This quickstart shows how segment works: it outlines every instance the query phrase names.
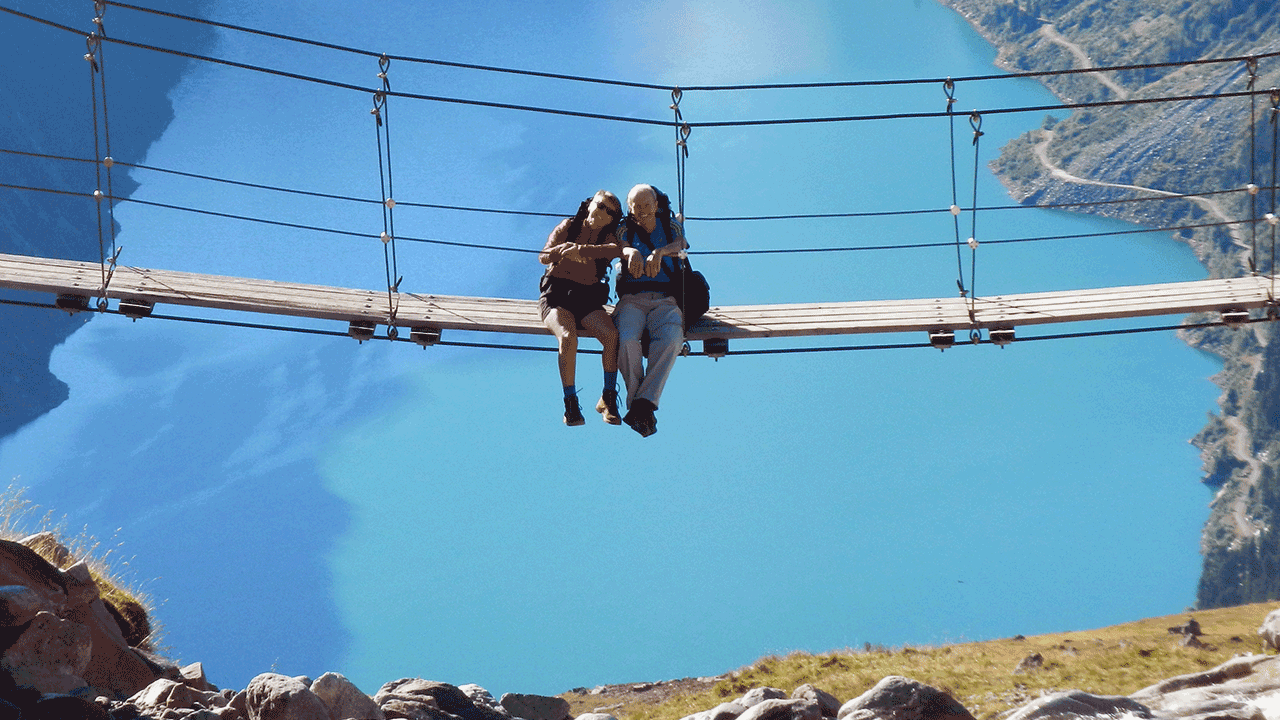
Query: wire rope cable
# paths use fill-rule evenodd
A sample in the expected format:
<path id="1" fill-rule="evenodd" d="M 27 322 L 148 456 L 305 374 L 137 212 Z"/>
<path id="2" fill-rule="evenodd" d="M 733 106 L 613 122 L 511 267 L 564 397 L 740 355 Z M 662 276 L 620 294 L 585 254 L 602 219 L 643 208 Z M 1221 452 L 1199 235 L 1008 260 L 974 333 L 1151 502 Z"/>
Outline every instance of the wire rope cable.
<path id="1" fill-rule="evenodd" d="M 971 232 L 967 242 L 971 252 L 970 282 L 969 287 L 970 293 L 969 314 L 971 322 L 976 321 L 976 262 L 978 243 L 976 231 L 978 182 L 980 161 L 979 162 L 980 139 L 984 133 L 981 129 L 982 123 L 982 116 L 975 111 L 969 115 L 969 122 L 973 130 L 972 144 L 974 149 L 973 176 L 972 189 Z M 977 336 L 971 338 L 976 342 Z"/>
<path id="2" fill-rule="evenodd" d="M 1153 189 L 1130 188 L 1135 191 L 1150 193 L 1146 196 L 1054 203 L 982 206 L 975 209 L 985 212 L 993 211 L 1084 208 L 1119 204 L 1212 197 L 1227 194 L 1268 190 L 1270 186 L 1181 193 Z M 686 216 L 686 221 L 711 222 L 781 221 L 801 219 L 851 219 L 940 214 L 948 212 L 948 208 L 924 208 L 907 210 L 803 213 L 745 216 Z M 366 204 L 381 204 L 381 200 L 291 188 L 219 177 L 137 163 L 115 160 L 114 165 L 223 184 L 311 197 Z M 397 200 L 395 206 L 466 212 L 533 217 L 560 218 L 572 212 L 553 212 L 481 207 Z M 83 163 L 95 163 L 92 159 L 71 157 L 5 148 L 0 148 L 0 153 L 34 158 Z"/>
<path id="3" fill-rule="evenodd" d="M 950 155 L 951 202 L 949 209 L 953 220 L 957 266 L 957 284 L 960 296 L 965 297 L 967 293 L 963 279 L 963 265 L 961 252 L 959 219 L 960 209 L 958 202 L 958 184 L 956 170 L 955 128 L 954 123 L 955 83 L 949 78 L 944 82 L 944 90 L 947 100 L 947 113 L 949 129 Z"/>
<path id="4" fill-rule="evenodd" d="M 1171 61 L 1099 67 L 975 75 L 956 78 L 957 82 L 966 82 L 1049 77 L 1070 75 L 1186 67 L 1190 65 L 1241 62 L 1248 58 L 1240 57 L 1198 59 L 1191 61 Z M 398 55 L 388 55 L 393 60 L 481 71 L 626 87 L 660 90 L 668 90 L 670 86 L 655 83 L 596 78 L 587 76 L 520 69 Z M 127 9 L 292 42 L 344 52 L 380 58 L 382 53 L 257 29 L 111 0 L 104 0 L 108 4 Z M 725 91 L 875 87 L 901 85 L 934 84 L 942 82 L 941 78 L 908 79 L 719 85 L 690 85 L 683 88 L 687 91 Z M 1280 56 L 1280 51 L 1255 56 L 1262 58 Z"/>
<path id="5" fill-rule="evenodd" d="M 414 93 L 396 92 L 389 95 L 420 100 L 549 114 L 554 115 L 658 126 L 671 125 L 669 121 L 618 115 Z M 1063 111 L 1081 109 L 1242 97 L 1251 93 L 1244 91 L 1115 100 L 985 109 L 980 111 L 985 115 L 1016 113 Z M 735 120 L 688 123 L 692 128 L 737 127 L 934 118 L 945 117 L 946 112 L 903 112 L 867 115 Z M 102 38 L 107 41 L 146 50 L 324 85 L 367 93 L 371 92 L 370 88 L 342 82 L 177 50 L 116 38 Z M 1211 62 L 1239 62 L 1246 57 L 1209 59 L 1175 64 L 1179 66 Z M 0 6 L 0 10 L 75 32 L 69 28 Z M 967 80 L 1022 77 L 1016 74 L 963 78 Z M 1114 68 L 1090 68 L 1087 73 L 1126 69 L 1131 66 L 1118 66 Z M 1280 56 L 1279 51 L 1257 57 Z"/>

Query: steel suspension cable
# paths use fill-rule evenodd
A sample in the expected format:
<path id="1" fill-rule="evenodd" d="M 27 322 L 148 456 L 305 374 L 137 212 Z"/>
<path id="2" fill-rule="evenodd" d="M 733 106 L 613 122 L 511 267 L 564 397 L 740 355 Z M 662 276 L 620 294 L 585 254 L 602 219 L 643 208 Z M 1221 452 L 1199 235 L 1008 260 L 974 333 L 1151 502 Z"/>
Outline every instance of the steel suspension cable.
<path id="1" fill-rule="evenodd" d="M 95 201 L 98 241 L 100 256 L 102 286 L 105 299 L 105 291 L 107 283 L 106 272 L 106 252 L 103 225 L 102 200 L 104 196 L 102 178 L 103 165 L 96 159 L 102 157 L 101 152 L 98 112 L 97 74 L 99 70 L 97 54 L 101 49 L 101 43 L 95 32 L 86 37 L 87 52 L 83 58 L 89 63 L 91 98 L 95 176 L 95 189 L 92 195 Z"/>
<path id="2" fill-rule="evenodd" d="M 1272 125 L 1272 131 L 1273 141 L 1271 155 L 1271 210 L 1267 215 L 1267 220 L 1271 227 L 1271 260 L 1269 270 L 1271 281 L 1270 295 L 1271 299 L 1270 313 L 1274 317 L 1278 310 L 1275 288 L 1277 271 L 1276 254 L 1277 225 L 1280 221 L 1276 214 L 1280 212 L 1280 206 L 1277 205 L 1277 156 L 1280 152 L 1280 89 L 1271 88 L 1270 93 L 1271 104 L 1270 121 Z"/>
<path id="3" fill-rule="evenodd" d="M 976 320 L 976 253 L 979 243 L 976 236 L 977 202 L 979 171 L 979 139 L 984 134 L 981 130 L 982 116 L 975 111 L 969 115 L 969 122 L 973 130 L 974 166 L 972 190 L 973 194 L 970 213 L 971 221 L 971 233 L 967 242 L 971 251 L 970 288 L 970 304 L 969 313 L 971 321 Z"/>
<path id="4" fill-rule="evenodd" d="M 955 130 L 954 123 L 955 84 L 949 77 L 944 84 L 944 90 L 947 100 L 947 114 L 949 126 L 951 182 L 951 204 L 949 210 L 953 218 L 958 273 L 957 284 L 961 298 L 965 297 L 967 293 L 963 280 L 963 266 L 960 245 L 960 237 L 959 220 L 960 208 L 958 204 L 958 184 L 956 170 Z"/>
<path id="5" fill-rule="evenodd" d="M 545 72 L 397 55 L 388 55 L 394 60 L 456 68 L 634 88 L 665 90 L 671 86 L 652 83 L 604 79 L 578 75 Z M 1245 61 L 1246 57 L 1199 59 L 1186 62 L 1172 61 L 1101 67 L 979 75 L 960 77 L 956 81 L 979 81 L 1047 77 L 1091 73 L 1114 72 L 1183 67 L 1191 65 L 1236 62 Z M 156 9 L 137 6 L 115 0 L 106 0 L 108 4 L 123 8 L 226 29 L 344 52 L 380 58 L 382 53 L 220 22 Z M 908 79 L 721 85 L 684 86 L 685 91 L 730 91 L 776 89 L 802 89 L 868 87 L 923 84 L 934 84 L 944 81 L 940 78 Z M 1280 56 L 1280 51 L 1255 56 L 1262 58 Z M 14 12 L 33 19 L 37 18 Z"/>
<path id="6" fill-rule="evenodd" d="M 402 279 L 398 274 L 393 211 L 395 206 L 391 167 L 392 163 L 390 133 L 389 106 L 386 100 L 390 92 L 389 73 L 390 59 L 384 56 L 379 59 L 379 77 L 383 84 L 383 90 L 373 94 L 374 107 L 371 113 L 375 120 L 375 129 L 377 137 L 378 158 L 382 198 L 383 230 L 380 237 L 383 244 L 387 287 L 388 307 L 390 321 L 388 333 L 393 336 L 397 335 L 396 320 L 398 287 Z M 385 152 L 383 144 L 385 135 Z"/>
<path id="7" fill-rule="evenodd" d="M 877 245 L 799 248 L 726 250 L 707 250 L 691 253 L 699 256 L 730 255 L 806 254 L 844 252 L 904 250 L 948 247 L 953 244 L 949 241 Z M 1223 227 L 1242 224 L 1247 221 L 1223 221 L 1217 222 L 1122 230 L 985 240 L 986 244 L 996 245 L 1074 239 L 1084 239 L 1153 233 L 1160 233 Z M 247 216 L 157 202 L 128 197 L 116 200 L 141 205 L 275 226 L 361 238 L 371 237 L 368 233 L 351 231 Z M 404 236 L 400 236 L 403 241 L 454 247 L 531 254 L 538 254 L 537 249 Z M 0 188 L 81 197 L 94 197 L 91 193 L 27 186 L 0 182 Z M 1017 209 L 1036 206 L 1008 206 L 978 209 L 987 210 Z"/>
<path id="8" fill-rule="evenodd" d="M 84 56 L 90 67 L 90 78 L 96 185 L 93 195 L 96 209 L 101 279 L 98 305 L 100 310 L 106 308 L 109 284 L 113 274 L 118 253 L 115 240 L 114 199 L 112 175 L 113 159 L 110 142 L 108 99 L 105 78 L 106 71 L 105 54 L 102 41 L 106 36 L 104 20 L 106 5 L 102 0 L 94 0 L 95 16 L 92 20 L 96 28 L 85 39 L 87 52 Z M 99 88 L 102 114 L 100 143 L 98 114 L 99 100 Z M 109 260 L 104 236 L 110 236 L 110 256 Z M 105 170 L 107 193 L 102 193 L 102 177 Z M 103 218 L 102 203 L 105 199 L 107 203 L 107 218 Z M 107 226 L 107 233 L 103 231 L 104 221 Z M 100 153 L 105 144 L 105 156 Z"/>
<path id="9" fill-rule="evenodd" d="M 1254 188 L 1243 188 L 1187 193 L 1169 193 L 1152 189 L 1147 191 L 1155 194 L 1149 196 L 1073 202 L 985 206 L 975 208 L 984 212 L 991 211 L 1084 208 L 1098 206 L 1207 197 L 1248 191 L 1256 193 L 1262 190 L 1270 190 L 1270 185 Z M 802 219 L 874 218 L 947 213 L 948 208 L 923 208 L 925 209 L 851 212 L 803 213 L 748 216 L 687 216 L 686 220 L 705 222 L 771 221 Z M 380 204 L 381 200 L 275 186 L 116 160 L 113 165 L 237 186 L 319 198 L 366 204 Z M 534 217 L 562 218 L 573 212 L 547 212 L 454 205 L 397 200 L 395 206 Z M 95 163 L 93 159 L 69 157 L 51 154 L 0 148 L 0 153 L 34 158 L 83 163 Z"/>
<path id="10" fill-rule="evenodd" d="M 669 121 L 607 114 L 413 93 L 398 92 L 388 94 L 398 97 L 445 103 L 513 110 L 573 117 L 658 126 L 669 125 Z M 986 109 L 983 114 L 997 114 L 1062 111 L 1089 108 L 1110 107 L 1211 99 L 1225 99 L 1249 95 L 1248 91 L 1172 96 L 1132 99 Z M 908 119 L 922 119 L 944 117 L 947 113 L 931 112 L 863 115 L 722 121 L 708 121 L 689 124 L 691 128 L 738 127 Z M 115 38 L 103 38 L 108 41 L 136 48 L 314 83 L 366 93 L 371 92 L 369 88 L 341 82 L 181 51 Z M 39 20 L 24 13 L 19 13 L 0 6 L 0 10 Z M 1093 68 L 1089 72 L 1098 72 L 1103 69 Z M 57 27 L 65 27 L 52 23 L 47 23 Z"/>
<path id="11" fill-rule="evenodd" d="M 679 225 L 683 236 L 685 201 L 685 164 L 689 152 L 687 140 L 691 131 L 689 125 L 684 122 L 679 106 L 682 95 L 680 88 L 676 87 L 671 90 L 672 103 L 670 107 L 674 114 L 676 143 L 675 149 L 677 184 L 677 215 L 675 219 Z M 680 259 L 676 261 L 680 268 L 680 293 L 679 302 L 682 312 L 687 303 L 687 274 L 684 270 L 687 262 L 687 253 L 681 250 Z M 667 242 L 675 242 L 675 237 L 668 237 Z"/>
<path id="12" fill-rule="evenodd" d="M 1250 207 L 1251 253 L 1248 259 L 1248 264 L 1252 275 L 1258 274 L 1257 257 L 1257 226 L 1258 220 L 1256 204 L 1256 197 L 1258 190 L 1256 183 L 1256 96 L 1250 94 L 1250 117 L 1249 130 L 1250 152 L 1249 166 L 1250 178 L 1248 186 Z M 1248 74 L 1247 89 L 1254 90 L 1257 77 L 1258 64 L 1256 58 L 1251 57 L 1247 60 L 1246 67 Z"/>

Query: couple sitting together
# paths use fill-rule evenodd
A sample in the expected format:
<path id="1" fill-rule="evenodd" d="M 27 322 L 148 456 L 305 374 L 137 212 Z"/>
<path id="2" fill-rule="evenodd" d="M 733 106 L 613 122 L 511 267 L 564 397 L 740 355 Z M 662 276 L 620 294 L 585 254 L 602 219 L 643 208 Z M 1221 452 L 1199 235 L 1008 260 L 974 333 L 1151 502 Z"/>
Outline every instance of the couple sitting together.
<path id="1" fill-rule="evenodd" d="M 624 422 L 645 438 L 656 432 L 656 412 L 665 383 L 684 343 L 684 317 L 678 301 L 683 287 L 683 251 L 688 247 L 679 221 L 672 217 L 668 198 L 654 187 L 644 184 L 633 187 L 627 197 L 628 212 L 624 218 L 618 198 L 604 189 L 582 203 L 575 216 L 556 225 L 538 259 L 548 267 L 540 283 L 540 308 L 543 320 L 558 341 L 559 372 L 564 391 L 565 425 L 584 425 L 575 389 L 577 341 L 580 333 L 597 338 L 603 345 L 604 390 L 595 408 L 610 425 Z M 610 294 L 606 276 L 613 258 L 623 259 L 616 287 L 618 301 L 611 317 L 605 309 Z M 616 386 L 619 367 L 627 390 L 625 416 L 619 417 Z M 647 330 L 647 346 L 641 341 Z"/>

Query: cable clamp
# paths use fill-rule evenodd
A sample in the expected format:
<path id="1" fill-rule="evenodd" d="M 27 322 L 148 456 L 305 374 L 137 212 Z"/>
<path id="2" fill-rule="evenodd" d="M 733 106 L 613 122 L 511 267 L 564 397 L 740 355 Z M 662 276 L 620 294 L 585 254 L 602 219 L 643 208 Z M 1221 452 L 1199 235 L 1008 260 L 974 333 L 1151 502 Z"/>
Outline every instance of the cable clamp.
<path id="1" fill-rule="evenodd" d="M 386 101 L 386 96 L 384 92 L 378 91 L 373 94 L 374 107 L 369 113 L 375 116 L 377 126 L 381 127 L 383 123 L 381 111 L 385 107 Z"/>
<path id="2" fill-rule="evenodd" d="M 124 247 L 119 245 L 112 256 L 107 262 L 107 267 L 105 272 L 102 286 L 99 293 L 100 298 L 97 304 L 99 310 L 105 312 L 108 305 L 108 288 L 117 266 L 118 258 Z"/>
<path id="3" fill-rule="evenodd" d="M 982 121 L 982 116 L 977 111 L 973 111 L 969 116 L 969 122 L 974 132 L 973 144 L 978 145 L 978 139 L 985 134 L 981 131 Z"/>
<path id="4" fill-rule="evenodd" d="M 1246 89 L 1252 91 L 1254 88 L 1255 82 L 1257 79 L 1258 61 L 1256 57 L 1250 56 L 1246 61 L 1246 65 L 1249 78 Z"/>
<path id="5" fill-rule="evenodd" d="M 689 152 L 688 148 L 687 141 L 691 133 L 691 127 L 686 123 L 682 123 L 679 127 L 679 133 L 680 137 L 676 144 L 682 149 L 684 157 L 688 157 Z"/>
<path id="6" fill-rule="evenodd" d="M 956 100 L 954 93 L 955 91 L 955 83 L 949 76 L 944 82 L 944 92 L 947 98 L 947 107 L 949 113 Z"/>
<path id="7" fill-rule="evenodd" d="M 91 64 L 93 72 L 99 72 L 99 67 L 96 56 L 101 44 L 101 38 L 96 32 L 89 35 L 85 38 L 88 52 L 84 55 L 84 59 Z"/>

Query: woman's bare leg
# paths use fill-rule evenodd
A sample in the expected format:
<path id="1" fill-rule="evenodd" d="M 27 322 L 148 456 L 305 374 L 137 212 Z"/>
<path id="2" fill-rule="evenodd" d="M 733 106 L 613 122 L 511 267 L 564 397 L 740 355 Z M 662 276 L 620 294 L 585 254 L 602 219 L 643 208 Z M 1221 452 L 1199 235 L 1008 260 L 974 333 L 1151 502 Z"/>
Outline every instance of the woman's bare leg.
<path id="1" fill-rule="evenodd" d="M 573 315 L 565 309 L 557 307 L 551 309 L 545 320 L 545 324 L 556 338 L 558 345 L 558 363 L 561 382 L 562 386 L 571 386 L 575 384 L 576 370 L 576 355 L 578 343 L 577 323 Z"/>

